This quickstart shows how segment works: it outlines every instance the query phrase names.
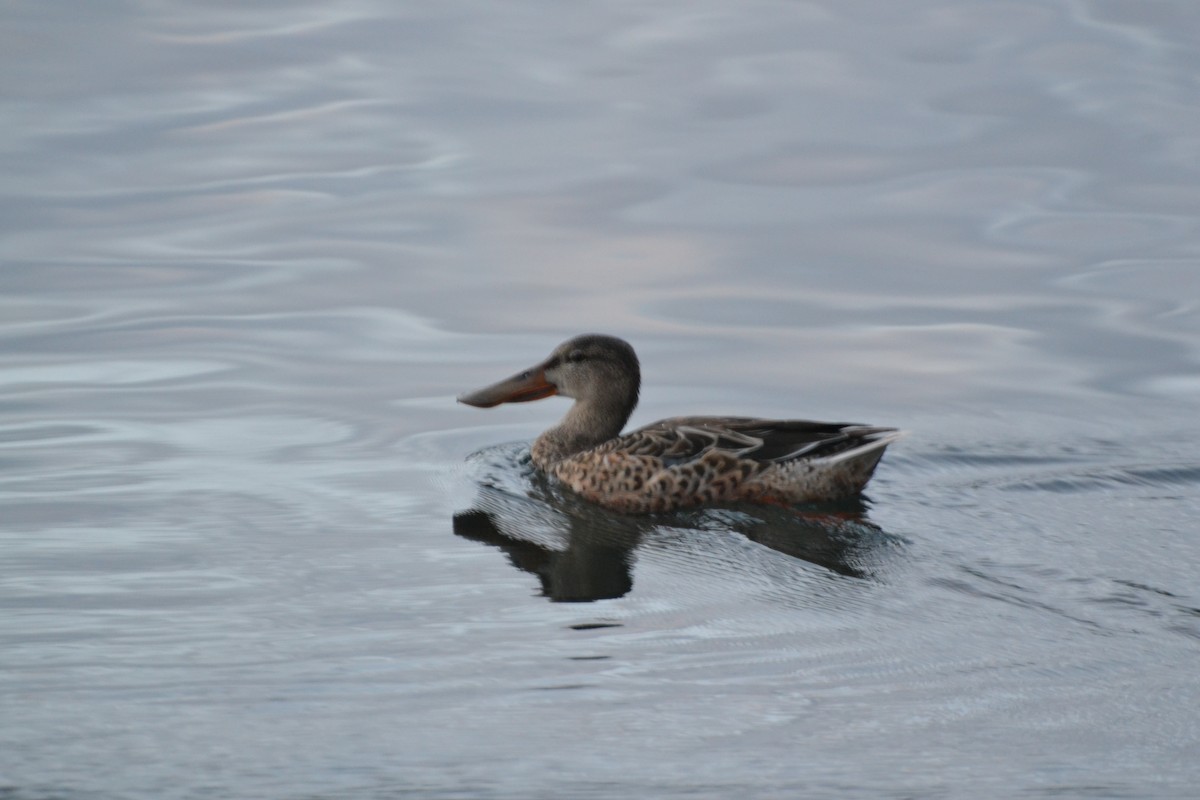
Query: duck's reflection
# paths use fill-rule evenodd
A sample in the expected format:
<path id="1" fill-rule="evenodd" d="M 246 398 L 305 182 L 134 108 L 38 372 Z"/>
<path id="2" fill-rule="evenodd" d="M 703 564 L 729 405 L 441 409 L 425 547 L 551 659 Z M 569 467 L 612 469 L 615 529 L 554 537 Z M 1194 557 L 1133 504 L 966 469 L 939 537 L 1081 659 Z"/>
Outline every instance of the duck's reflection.
<path id="1" fill-rule="evenodd" d="M 567 518 L 570 522 L 564 534 L 565 549 L 556 549 L 537 542 L 521 538 L 520 533 L 499 520 L 493 512 L 474 509 L 454 515 L 454 532 L 460 536 L 495 546 L 504 551 L 513 565 L 538 577 L 544 596 L 556 602 L 586 602 L 623 596 L 632 589 L 632 567 L 636 536 L 627 541 L 615 541 L 609 536 L 598 536 L 583 520 Z"/>
<path id="2" fill-rule="evenodd" d="M 731 530 L 771 549 L 849 577 L 868 579 L 879 565 L 880 550 L 895 540 L 867 519 L 866 506 L 860 499 L 814 508 L 759 506 L 699 510 L 641 517 L 613 514 L 526 473 L 523 495 L 482 481 L 472 507 L 454 515 L 453 524 L 456 535 L 501 548 L 515 567 L 538 576 L 544 597 L 557 602 L 586 602 L 623 596 L 632 589 L 636 550 L 646 538 L 663 529 Z"/>

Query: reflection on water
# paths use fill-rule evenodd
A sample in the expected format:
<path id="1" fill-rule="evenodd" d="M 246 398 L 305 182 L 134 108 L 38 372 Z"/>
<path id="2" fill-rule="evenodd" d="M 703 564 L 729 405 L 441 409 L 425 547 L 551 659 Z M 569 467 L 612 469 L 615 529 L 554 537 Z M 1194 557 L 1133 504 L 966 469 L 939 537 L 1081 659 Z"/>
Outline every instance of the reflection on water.
<path id="1" fill-rule="evenodd" d="M 539 577 L 543 595 L 554 602 L 584 602 L 622 597 L 633 587 L 632 569 L 634 553 L 640 533 L 636 525 L 623 532 L 606 525 L 589 524 L 585 519 L 573 517 L 564 520 L 564 549 L 558 550 L 521 538 L 519 520 L 503 519 L 491 512 L 474 510 L 454 514 L 454 533 L 460 536 L 495 546 L 504 551 L 514 566 Z"/>
<path id="2" fill-rule="evenodd" d="M 863 578 L 872 575 L 872 565 L 883 550 L 899 542 L 868 520 L 866 503 L 860 498 L 833 504 L 788 508 L 741 505 L 735 508 L 689 510 L 670 514 L 635 516 L 616 514 L 582 500 L 532 468 L 526 445 L 512 444 L 482 450 L 467 459 L 475 468 L 479 489 L 471 508 L 454 514 L 453 527 L 457 535 L 501 548 L 515 567 L 538 576 L 544 596 L 559 603 L 619 598 L 633 589 L 637 547 L 647 538 L 666 528 L 686 536 L 688 530 L 734 532 L 773 550 L 850 577 Z M 746 564 L 730 563 L 730 569 L 749 568 Z"/>

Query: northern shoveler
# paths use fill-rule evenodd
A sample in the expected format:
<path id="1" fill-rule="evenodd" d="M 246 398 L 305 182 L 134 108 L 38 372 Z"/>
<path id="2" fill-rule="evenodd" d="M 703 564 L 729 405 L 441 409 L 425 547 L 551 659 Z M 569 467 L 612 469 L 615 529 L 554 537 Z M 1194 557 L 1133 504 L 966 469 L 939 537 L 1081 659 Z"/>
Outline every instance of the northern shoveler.
<path id="1" fill-rule="evenodd" d="M 902 436 L 897 429 L 853 424 L 737 417 L 685 417 L 665 419 L 621 436 L 621 431 L 638 402 L 641 368 L 632 346 L 619 338 L 596 334 L 577 336 L 557 347 L 546 360 L 505 380 L 458 397 L 459 402 L 485 409 L 506 402 L 528 402 L 558 394 L 576 400 L 560 423 L 537 437 L 531 451 L 533 464 L 592 502 L 625 513 L 661 512 L 691 506 L 741 502 L 778 503 L 824 502 L 858 495 L 872 475 L 887 445 Z"/>

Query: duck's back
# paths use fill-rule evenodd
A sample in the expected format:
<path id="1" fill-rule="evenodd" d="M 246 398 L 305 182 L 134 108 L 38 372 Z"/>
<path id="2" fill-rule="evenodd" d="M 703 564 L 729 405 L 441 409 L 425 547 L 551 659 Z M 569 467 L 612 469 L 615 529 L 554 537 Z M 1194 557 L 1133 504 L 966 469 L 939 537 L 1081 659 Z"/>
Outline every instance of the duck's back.
<path id="1" fill-rule="evenodd" d="M 554 474 L 576 492 L 601 505 L 629 513 L 657 512 L 698 505 L 714 505 L 741 501 L 794 503 L 836 500 L 857 495 L 870 478 L 887 445 L 901 435 L 894 429 L 849 424 L 791 420 L 770 420 L 740 417 L 679 417 L 653 423 L 566 459 L 554 466 Z"/>

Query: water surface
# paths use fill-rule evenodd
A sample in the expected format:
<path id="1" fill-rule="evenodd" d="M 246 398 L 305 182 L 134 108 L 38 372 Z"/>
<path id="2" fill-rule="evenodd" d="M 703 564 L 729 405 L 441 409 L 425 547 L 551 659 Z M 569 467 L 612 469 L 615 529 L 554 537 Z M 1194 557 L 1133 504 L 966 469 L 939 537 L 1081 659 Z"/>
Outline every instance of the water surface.
<path id="1" fill-rule="evenodd" d="M 0 795 L 9 800 L 238 797 L 1192 797 L 1200 777 L 1200 542 L 1198 236 L 1199 14 L 1189 2 L 815 3 L 421 3 L 12 5 L 3 12 L 0 82 L 0 388 Z M 528 440 L 566 408 L 562 400 L 482 411 L 454 405 L 454 394 L 509 374 L 586 329 L 622 335 L 639 348 L 646 384 L 633 425 L 676 414 L 727 413 L 851 420 L 906 428 L 859 505 L 837 509 L 703 511 L 639 521 L 599 512 L 539 482 L 523 462 Z"/>

